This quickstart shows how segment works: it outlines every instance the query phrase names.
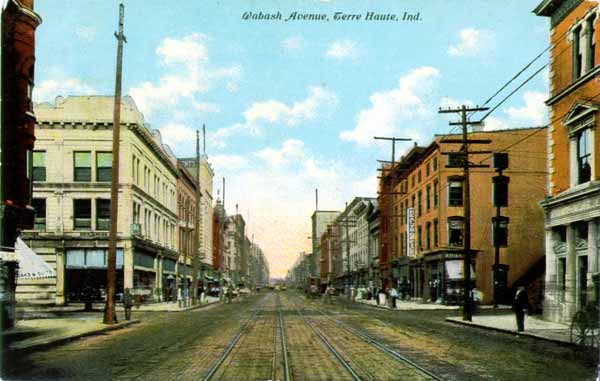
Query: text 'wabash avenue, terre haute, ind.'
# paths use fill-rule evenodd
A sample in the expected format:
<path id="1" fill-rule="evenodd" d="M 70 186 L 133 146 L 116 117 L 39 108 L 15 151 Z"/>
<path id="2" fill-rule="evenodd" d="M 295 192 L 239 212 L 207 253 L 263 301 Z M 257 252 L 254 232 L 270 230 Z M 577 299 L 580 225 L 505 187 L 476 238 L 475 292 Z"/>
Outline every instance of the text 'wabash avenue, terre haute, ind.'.
<path id="1" fill-rule="evenodd" d="M 337 22 L 352 21 L 373 21 L 371 22 L 382 21 L 400 22 L 409 21 L 422 21 L 420 12 L 384 13 L 372 12 L 368 12 L 357 14 L 341 12 L 335 12 L 331 14 L 323 13 L 306 13 L 294 11 L 286 14 L 279 12 L 252 12 L 248 11 L 242 13 L 242 19 L 250 21 L 286 21 L 284 22 L 301 21 L 326 22 L 333 21 Z"/>

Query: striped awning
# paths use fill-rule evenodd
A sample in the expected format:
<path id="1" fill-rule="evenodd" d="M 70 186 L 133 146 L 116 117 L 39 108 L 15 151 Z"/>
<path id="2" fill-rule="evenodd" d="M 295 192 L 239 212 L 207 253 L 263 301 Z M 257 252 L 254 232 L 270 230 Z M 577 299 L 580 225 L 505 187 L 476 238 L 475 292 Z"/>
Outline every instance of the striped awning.
<path id="1" fill-rule="evenodd" d="M 17 238 L 15 245 L 15 250 L 19 264 L 17 279 L 25 279 L 48 278 L 56 277 L 56 272 L 42 257 L 37 254 L 24 243 L 21 238 Z"/>

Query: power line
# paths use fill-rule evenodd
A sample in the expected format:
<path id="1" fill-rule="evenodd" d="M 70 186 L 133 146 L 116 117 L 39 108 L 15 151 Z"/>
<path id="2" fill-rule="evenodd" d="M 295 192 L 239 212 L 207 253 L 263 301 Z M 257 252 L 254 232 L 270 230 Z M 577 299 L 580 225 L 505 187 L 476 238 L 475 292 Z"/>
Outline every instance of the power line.
<path id="1" fill-rule="evenodd" d="M 547 62 L 546 64 L 541 67 L 516 88 L 512 91 L 506 96 L 489 111 L 486 113 L 480 121 L 482 122 L 483 121 L 498 108 L 507 100 L 519 90 L 532 79 L 549 65 Z"/>

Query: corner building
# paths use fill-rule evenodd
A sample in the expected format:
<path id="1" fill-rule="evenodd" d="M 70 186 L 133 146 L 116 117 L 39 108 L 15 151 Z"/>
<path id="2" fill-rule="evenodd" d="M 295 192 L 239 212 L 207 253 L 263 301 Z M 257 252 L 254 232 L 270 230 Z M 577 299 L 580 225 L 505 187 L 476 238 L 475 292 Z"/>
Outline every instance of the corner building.
<path id="1" fill-rule="evenodd" d="M 459 304 L 463 285 L 464 229 L 465 225 L 463 192 L 464 180 L 462 168 L 447 168 L 448 157 L 441 152 L 457 152 L 461 145 L 442 143 L 444 138 L 459 139 L 459 135 L 437 136 L 427 147 L 413 146 L 392 169 L 389 165 L 383 168 L 378 201 L 380 210 L 380 245 L 379 260 L 381 283 L 384 287 L 394 286 L 400 289 L 402 295 L 426 301 Z M 500 264 L 509 265 L 507 284 L 508 288 L 520 285 L 528 286 L 533 299 L 541 300 L 543 284 L 543 243 L 542 214 L 537 202 L 545 194 L 546 164 L 545 127 L 468 133 L 468 139 L 488 139 L 492 142 L 480 150 L 499 152 L 509 147 L 509 167 L 503 174 L 510 177 L 508 207 L 502 208 L 502 215 L 509 218 L 507 246 L 500 250 Z M 472 282 L 483 294 L 483 303 L 491 303 L 493 295 L 493 269 L 495 252 L 492 239 L 492 218 L 497 213 L 492 203 L 492 178 L 497 173 L 491 168 L 478 168 L 470 170 L 471 228 L 471 249 L 475 252 L 472 267 Z M 490 154 L 484 155 L 471 155 L 470 160 L 477 163 L 490 164 Z"/>
<path id="2" fill-rule="evenodd" d="M 544 308 L 544 316 L 551 321 L 569 322 L 577 311 L 589 304 L 598 302 L 599 251 L 600 191 L 600 156 L 598 152 L 600 145 L 600 134 L 596 133 L 598 114 L 600 107 L 600 85 L 598 81 L 600 56 L 598 47 L 600 11 L 596 2 L 577 0 L 544 0 L 533 10 L 537 15 L 550 18 L 550 37 L 551 49 L 550 72 L 550 96 L 546 103 L 550 108 L 550 123 L 547 136 L 548 154 L 548 171 L 547 196 L 540 203 L 544 211 L 546 258 L 546 286 Z"/>
<path id="3" fill-rule="evenodd" d="M 110 199 L 112 152 L 112 118 L 114 98 L 106 96 L 74 96 L 66 98 L 57 97 L 54 104 L 45 103 L 34 106 L 37 117 L 36 145 L 33 155 L 33 205 L 35 209 L 34 229 L 23 233 L 23 240 L 56 269 L 56 279 L 26 280 L 18 282 L 17 297 L 20 305 L 63 304 L 83 300 L 86 287 L 94 288 L 96 301 L 104 298 L 110 217 Z M 121 107 L 121 130 L 119 200 L 119 214 L 117 224 L 117 293 L 129 287 L 145 301 L 160 301 L 173 295 L 173 279 L 177 277 L 179 269 L 178 234 L 179 216 L 176 190 L 178 174 L 177 161 L 161 142 L 159 133 L 153 130 L 145 123 L 132 98 L 124 96 Z"/>

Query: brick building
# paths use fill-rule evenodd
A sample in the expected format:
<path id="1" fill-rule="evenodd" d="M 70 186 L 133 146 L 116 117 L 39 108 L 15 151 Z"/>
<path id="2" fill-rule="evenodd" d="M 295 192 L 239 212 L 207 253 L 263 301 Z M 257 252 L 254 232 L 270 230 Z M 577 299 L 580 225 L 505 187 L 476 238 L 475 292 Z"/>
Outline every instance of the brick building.
<path id="1" fill-rule="evenodd" d="M 1 81 L 1 101 L 0 174 L 0 216 L 2 234 L 0 238 L 0 258 L 2 262 L 0 266 L 0 292 L 3 296 L 0 314 L 0 329 L 11 327 L 14 323 L 15 297 L 16 257 L 10 248 L 14 247 L 18 229 L 32 228 L 33 222 L 33 209 L 31 205 L 31 173 L 29 165 L 35 140 L 34 129 L 36 121 L 33 108 L 32 95 L 35 77 L 35 31 L 42 21 L 40 16 L 34 12 L 34 0 L 9 0 L 2 2 L 2 46 L 0 54 L 0 61 L 2 66 Z"/>
<path id="2" fill-rule="evenodd" d="M 380 186 L 380 243 L 379 264 L 383 285 L 400 285 L 415 298 L 452 303 L 458 302 L 462 285 L 464 210 L 462 169 L 446 167 L 449 159 L 440 152 L 458 151 L 459 144 L 441 144 L 442 136 L 436 136 L 432 143 L 425 147 L 415 146 L 392 168 L 388 166 L 384 168 Z M 543 260 L 542 214 L 536 202 L 544 195 L 546 164 L 545 127 L 532 129 L 515 129 L 499 131 L 469 133 L 469 139 L 488 139 L 492 142 L 484 148 L 496 152 L 509 146 L 510 166 L 503 174 L 510 177 L 508 208 L 503 208 L 502 215 L 509 218 L 507 247 L 501 250 L 500 263 L 509 265 L 508 287 L 523 283 L 533 284 L 544 275 L 538 264 Z M 494 247 L 492 241 L 492 219 L 496 211 L 491 203 L 493 168 L 472 170 L 470 175 L 471 187 L 471 246 L 476 252 L 472 274 L 476 287 L 483 292 L 483 303 L 489 303 L 493 295 L 493 281 Z M 490 155 L 474 155 L 470 160 L 490 164 Z M 530 136 L 525 144 L 518 144 L 525 136 Z M 542 292 L 539 286 L 531 294 L 538 294 Z"/>
<path id="3" fill-rule="evenodd" d="M 550 124 L 547 136 L 549 177 L 547 187 L 548 195 L 541 203 L 544 213 L 546 252 L 546 288 L 544 310 L 545 317 L 554 321 L 569 322 L 576 311 L 598 300 L 596 280 L 600 271 L 598 261 L 599 252 L 600 186 L 600 157 L 598 153 L 600 134 L 596 134 L 597 119 L 600 106 L 600 86 L 598 82 L 600 53 L 597 47 L 600 12 L 596 2 L 577 0 L 544 0 L 533 10 L 537 15 L 550 18 L 551 63 L 550 70 L 550 96 L 546 103 L 550 108 Z"/>

